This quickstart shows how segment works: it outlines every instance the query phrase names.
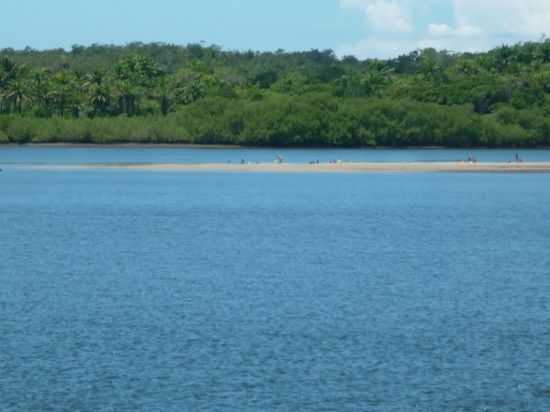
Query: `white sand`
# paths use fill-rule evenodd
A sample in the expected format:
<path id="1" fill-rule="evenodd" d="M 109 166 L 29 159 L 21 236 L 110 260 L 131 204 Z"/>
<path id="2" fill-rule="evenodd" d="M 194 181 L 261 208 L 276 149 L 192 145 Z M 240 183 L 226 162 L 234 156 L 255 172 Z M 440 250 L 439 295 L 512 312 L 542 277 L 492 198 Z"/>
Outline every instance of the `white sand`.
<path id="1" fill-rule="evenodd" d="M 391 172 L 405 173 L 456 172 L 486 172 L 493 173 L 502 172 L 506 173 L 537 172 L 550 172 L 550 162 L 528 163 L 487 163 L 445 162 L 432 163 L 426 162 L 402 162 L 398 163 L 362 163 L 312 164 L 293 164 L 289 163 L 283 164 L 270 163 L 252 164 L 224 164 L 220 163 L 200 164 L 105 164 L 81 165 L 75 168 L 96 169 L 150 171 L 212 172 L 239 172 L 262 173 L 358 173 Z M 70 169 L 74 167 L 69 166 L 58 168 Z M 52 167 L 45 166 L 41 168 L 47 169 Z"/>

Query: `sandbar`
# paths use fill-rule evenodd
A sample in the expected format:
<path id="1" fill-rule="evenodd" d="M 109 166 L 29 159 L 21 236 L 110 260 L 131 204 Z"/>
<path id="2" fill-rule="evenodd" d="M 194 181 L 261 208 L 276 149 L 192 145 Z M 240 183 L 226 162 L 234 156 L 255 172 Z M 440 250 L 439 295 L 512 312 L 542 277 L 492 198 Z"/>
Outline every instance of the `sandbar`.
<path id="1" fill-rule="evenodd" d="M 76 170 L 81 169 L 110 170 L 192 172 L 277 173 L 550 173 L 550 162 L 534 162 L 516 163 L 502 162 L 480 163 L 458 162 L 394 162 L 390 163 L 368 162 L 342 162 L 340 163 L 304 164 L 292 163 L 256 163 L 242 164 L 228 163 L 166 164 L 116 163 L 94 164 L 85 164 L 73 166 L 66 166 L 45 165 L 32 167 L 35 169 L 56 170 Z"/>

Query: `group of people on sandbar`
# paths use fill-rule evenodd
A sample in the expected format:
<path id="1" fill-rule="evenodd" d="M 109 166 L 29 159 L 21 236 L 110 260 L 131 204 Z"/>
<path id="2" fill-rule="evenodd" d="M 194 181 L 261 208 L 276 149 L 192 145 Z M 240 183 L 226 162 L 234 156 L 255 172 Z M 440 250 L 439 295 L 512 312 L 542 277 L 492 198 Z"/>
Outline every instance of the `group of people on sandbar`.
<path id="1" fill-rule="evenodd" d="M 278 155 L 274 161 L 274 163 L 282 164 L 285 163 L 285 159 L 282 156 Z M 249 161 L 245 160 L 247 159 L 242 158 L 240 161 L 240 164 L 243 165 L 254 164 Z M 260 164 L 260 162 L 256 161 L 255 164 Z M 230 164 L 232 163 L 230 159 L 228 162 Z"/>
<path id="2" fill-rule="evenodd" d="M 465 161 L 471 164 L 474 164 L 478 162 L 477 158 L 474 155 L 470 154 L 469 153 L 467 160 Z M 523 163 L 523 158 L 520 157 L 519 153 L 515 153 L 514 159 L 515 163 Z M 508 163 L 512 163 L 512 161 L 508 161 Z"/>

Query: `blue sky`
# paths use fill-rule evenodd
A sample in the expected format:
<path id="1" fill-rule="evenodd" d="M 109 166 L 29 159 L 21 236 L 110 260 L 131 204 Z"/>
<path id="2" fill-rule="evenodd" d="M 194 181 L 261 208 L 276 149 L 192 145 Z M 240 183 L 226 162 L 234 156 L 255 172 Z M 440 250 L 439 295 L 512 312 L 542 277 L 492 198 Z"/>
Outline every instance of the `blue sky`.
<path id="1" fill-rule="evenodd" d="M 457 51 L 483 50 L 500 44 L 539 38 L 550 31 L 550 0 L 275 0 L 155 0 L 17 0 L 2 5 L 2 23 L 0 27 L 0 47 L 23 48 L 27 46 L 40 49 L 58 47 L 68 48 L 73 44 L 111 43 L 124 44 L 133 41 L 158 41 L 181 44 L 203 41 L 221 46 L 226 49 L 284 50 L 333 49 L 340 55 L 352 54 L 362 57 L 390 57 L 422 47 L 444 48 Z"/>

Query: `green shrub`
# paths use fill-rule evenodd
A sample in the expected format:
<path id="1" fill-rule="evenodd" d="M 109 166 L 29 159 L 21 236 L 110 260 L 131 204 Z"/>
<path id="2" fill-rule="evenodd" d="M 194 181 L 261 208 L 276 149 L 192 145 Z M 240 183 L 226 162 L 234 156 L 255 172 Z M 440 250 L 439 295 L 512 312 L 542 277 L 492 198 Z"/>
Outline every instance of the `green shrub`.
<path id="1" fill-rule="evenodd" d="M 10 142 L 8 137 L 6 133 L 2 130 L 0 128 L 0 144 L 5 144 Z"/>

